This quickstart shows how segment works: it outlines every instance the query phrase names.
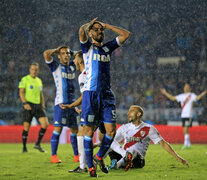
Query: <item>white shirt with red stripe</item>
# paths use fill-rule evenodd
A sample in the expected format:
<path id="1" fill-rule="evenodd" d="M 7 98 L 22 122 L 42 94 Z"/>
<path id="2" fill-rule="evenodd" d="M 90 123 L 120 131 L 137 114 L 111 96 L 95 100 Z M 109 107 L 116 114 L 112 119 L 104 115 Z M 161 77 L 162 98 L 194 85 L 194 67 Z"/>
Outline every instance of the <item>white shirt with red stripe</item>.
<path id="1" fill-rule="evenodd" d="M 86 79 L 86 73 L 85 68 L 81 73 L 78 78 L 79 88 L 80 86 L 80 92 L 82 93 L 84 90 L 84 86 Z"/>
<path id="2" fill-rule="evenodd" d="M 183 94 L 185 93 L 183 93 L 176 96 L 175 95 L 177 102 L 179 102 L 180 103 L 182 108 L 181 113 L 181 118 L 191 118 L 193 113 L 193 102 L 197 101 L 196 100 L 196 96 L 197 98 L 196 94 L 190 92 L 188 93 Z"/>
<path id="3" fill-rule="evenodd" d="M 123 156 L 124 156 L 123 152 L 130 151 L 128 152 L 134 153 L 134 151 L 138 152 L 143 158 L 145 157 L 146 153 L 147 150 L 151 140 L 152 140 L 154 144 L 156 144 L 160 142 L 163 139 L 158 132 L 155 127 L 147 123 L 142 122 L 140 125 L 136 126 L 132 123 L 128 123 L 123 125 L 118 129 L 115 137 L 113 142 L 111 146 L 111 149 L 115 151 Z M 121 148 L 119 143 L 124 139 L 124 143 L 122 147 Z M 121 151 L 119 152 L 116 151 Z"/>

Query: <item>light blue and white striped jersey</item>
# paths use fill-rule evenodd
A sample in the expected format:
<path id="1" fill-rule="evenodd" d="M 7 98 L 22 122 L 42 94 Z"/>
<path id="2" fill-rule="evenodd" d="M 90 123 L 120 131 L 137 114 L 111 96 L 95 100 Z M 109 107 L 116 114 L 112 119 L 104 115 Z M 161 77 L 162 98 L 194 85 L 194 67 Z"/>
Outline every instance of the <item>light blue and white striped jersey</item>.
<path id="1" fill-rule="evenodd" d="M 70 61 L 68 66 L 65 66 L 58 62 L 52 59 L 50 62 L 46 61 L 52 72 L 56 87 L 56 92 L 55 105 L 62 103 L 65 104 L 69 104 L 73 102 L 74 102 L 75 98 L 74 92 L 75 90 L 75 73 L 76 69 L 75 65 L 73 61 Z"/>
<path id="2" fill-rule="evenodd" d="M 86 74 L 86 81 L 84 87 L 84 91 L 100 91 L 104 89 L 110 89 L 111 87 L 110 74 L 110 69 L 111 53 L 117 48 L 121 45 L 119 41 L 118 37 L 112 40 L 113 41 L 108 42 L 101 47 L 99 47 L 93 44 L 88 40 L 84 42 L 80 42 L 82 51 L 83 53 L 83 57 L 85 66 Z"/>

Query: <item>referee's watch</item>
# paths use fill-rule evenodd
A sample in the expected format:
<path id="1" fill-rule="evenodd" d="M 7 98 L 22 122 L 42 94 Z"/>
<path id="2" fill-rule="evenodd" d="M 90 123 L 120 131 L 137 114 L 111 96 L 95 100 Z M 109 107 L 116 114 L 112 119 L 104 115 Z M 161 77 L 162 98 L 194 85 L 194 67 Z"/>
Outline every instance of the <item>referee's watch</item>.
<path id="1" fill-rule="evenodd" d="M 23 102 L 23 106 L 24 105 L 28 104 L 28 102 Z"/>

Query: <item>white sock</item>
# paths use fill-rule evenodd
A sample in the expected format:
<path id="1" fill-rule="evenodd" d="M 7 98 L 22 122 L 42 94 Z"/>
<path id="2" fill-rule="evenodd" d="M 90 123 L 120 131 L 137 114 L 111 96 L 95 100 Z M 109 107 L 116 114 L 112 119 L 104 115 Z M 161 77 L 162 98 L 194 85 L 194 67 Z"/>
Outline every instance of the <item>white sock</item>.
<path id="1" fill-rule="evenodd" d="M 77 136 L 78 146 L 79 157 L 80 167 L 82 169 L 86 168 L 86 164 L 87 166 L 86 161 L 85 154 L 83 142 L 83 136 Z"/>
<path id="2" fill-rule="evenodd" d="M 189 134 L 185 134 L 188 135 L 187 138 L 187 146 L 190 147 L 191 145 L 190 138 Z"/>
<path id="3" fill-rule="evenodd" d="M 185 134 L 184 137 L 184 146 L 187 146 L 188 142 L 189 135 L 187 134 Z"/>
<path id="4" fill-rule="evenodd" d="M 124 167 L 125 165 L 125 163 L 124 158 L 121 158 L 117 163 L 117 168 Z"/>

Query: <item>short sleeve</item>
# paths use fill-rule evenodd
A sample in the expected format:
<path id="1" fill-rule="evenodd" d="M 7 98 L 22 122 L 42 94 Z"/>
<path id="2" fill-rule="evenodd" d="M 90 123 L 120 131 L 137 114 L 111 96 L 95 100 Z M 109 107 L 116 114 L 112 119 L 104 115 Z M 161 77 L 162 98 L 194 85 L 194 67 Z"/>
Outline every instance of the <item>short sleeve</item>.
<path id="1" fill-rule="evenodd" d="M 159 133 L 155 127 L 151 126 L 150 128 L 149 137 L 153 142 L 155 144 L 159 143 L 163 138 L 161 137 Z"/>
<path id="2" fill-rule="evenodd" d="M 25 90 L 26 86 L 26 79 L 23 77 L 19 83 L 18 89 L 19 88 L 24 88 Z"/>

